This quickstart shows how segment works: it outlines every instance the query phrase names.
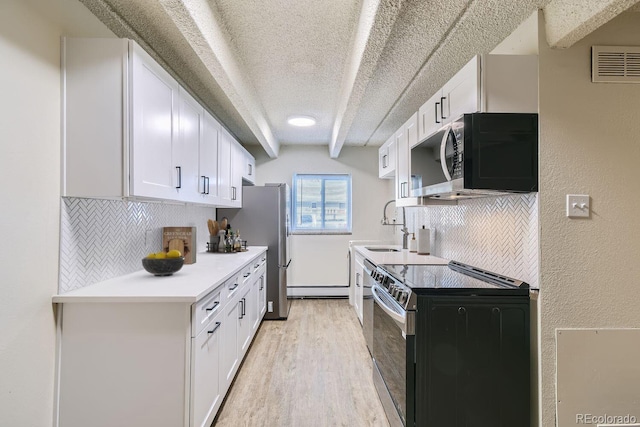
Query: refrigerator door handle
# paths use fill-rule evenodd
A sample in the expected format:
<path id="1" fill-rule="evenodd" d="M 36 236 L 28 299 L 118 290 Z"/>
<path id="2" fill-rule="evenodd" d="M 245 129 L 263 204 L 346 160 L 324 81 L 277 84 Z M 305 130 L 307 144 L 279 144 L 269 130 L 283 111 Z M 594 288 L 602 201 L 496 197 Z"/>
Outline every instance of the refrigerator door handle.
<path id="1" fill-rule="evenodd" d="M 286 265 L 280 265 L 279 263 L 278 267 L 281 268 L 286 268 L 284 269 L 288 268 L 291 262 L 291 258 Z"/>

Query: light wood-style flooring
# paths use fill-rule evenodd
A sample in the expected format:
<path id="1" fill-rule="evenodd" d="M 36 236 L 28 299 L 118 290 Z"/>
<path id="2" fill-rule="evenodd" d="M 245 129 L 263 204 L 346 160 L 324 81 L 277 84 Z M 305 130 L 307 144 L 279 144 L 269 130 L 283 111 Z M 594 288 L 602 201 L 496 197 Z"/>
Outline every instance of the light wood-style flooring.
<path id="1" fill-rule="evenodd" d="M 358 319 L 347 300 L 319 299 L 292 300 L 289 318 L 285 321 L 264 321 L 251 347 L 214 425 L 218 427 L 263 426 L 286 427 L 324 427 L 331 426 L 368 427 L 375 426 L 388 427 L 389 425 L 373 384 L 371 373 L 372 364 Z"/>

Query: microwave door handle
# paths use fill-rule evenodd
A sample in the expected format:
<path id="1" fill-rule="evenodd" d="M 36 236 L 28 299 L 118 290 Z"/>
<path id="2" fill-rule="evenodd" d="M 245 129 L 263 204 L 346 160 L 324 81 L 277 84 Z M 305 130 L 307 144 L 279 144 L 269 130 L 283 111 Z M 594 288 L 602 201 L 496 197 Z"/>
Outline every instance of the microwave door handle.
<path id="1" fill-rule="evenodd" d="M 452 179 L 451 175 L 447 167 L 446 156 L 446 146 L 448 137 L 450 132 L 452 132 L 452 128 L 449 124 L 446 128 L 440 145 L 440 160 L 442 169 L 445 177 L 447 181 L 451 181 Z"/>

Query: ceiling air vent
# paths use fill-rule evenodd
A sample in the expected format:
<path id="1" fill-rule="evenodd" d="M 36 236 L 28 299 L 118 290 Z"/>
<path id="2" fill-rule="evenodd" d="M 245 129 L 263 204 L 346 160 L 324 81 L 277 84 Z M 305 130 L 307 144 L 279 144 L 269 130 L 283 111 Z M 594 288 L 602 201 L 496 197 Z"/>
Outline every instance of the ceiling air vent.
<path id="1" fill-rule="evenodd" d="M 592 82 L 623 83 L 640 83 L 640 47 L 630 46 L 592 46 Z"/>

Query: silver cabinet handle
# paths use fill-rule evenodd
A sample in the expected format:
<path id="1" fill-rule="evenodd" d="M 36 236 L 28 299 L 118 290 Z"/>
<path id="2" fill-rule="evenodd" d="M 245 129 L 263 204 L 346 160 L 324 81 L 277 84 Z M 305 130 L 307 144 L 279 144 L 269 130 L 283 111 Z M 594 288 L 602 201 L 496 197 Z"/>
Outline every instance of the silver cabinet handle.
<path id="1" fill-rule="evenodd" d="M 176 166 L 178 182 L 177 186 L 174 188 L 178 189 L 181 188 L 181 168 L 180 166 Z"/>
<path id="2" fill-rule="evenodd" d="M 230 286 L 229 291 L 234 291 L 239 285 L 240 284 L 236 283 L 231 287 Z"/>
<path id="3" fill-rule="evenodd" d="M 249 272 L 245 274 L 244 273 L 243 278 L 246 278 L 250 276 L 252 274 Z"/>
<path id="4" fill-rule="evenodd" d="M 206 176 L 201 176 L 202 180 L 202 185 L 203 185 L 201 194 L 207 194 L 207 191 L 206 186 L 207 188 L 206 181 L 207 180 Z"/>
<path id="5" fill-rule="evenodd" d="M 382 160 L 383 166 L 381 167 L 386 168 L 388 167 L 388 155 L 383 155 Z"/>
<path id="6" fill-rule="evenodd" d="M 440 115 L 443 120 L 447 118 L 447 117 L 444 116 L 444 108 L 443 110 L 444 100 L 447 98 L 445 97 L 441 97 L 440 106 L 441 113 Z"/>
<path id="7" fill-rule="evenodd" d="M 241 308 L 239 319 L 243 319 L 245 314 L 244 312 L 245 298 L 241 298 L 243 299 L 239 300 L 239 303 L 242 304 L 242 310 Z"/>
<path id="8" fill-rule="evenodd" d="M 221 322 L 216 322 L 216 326 L 211 330 L 206 332 L 209 334 L 213 334 L 221 325 Z"/>

